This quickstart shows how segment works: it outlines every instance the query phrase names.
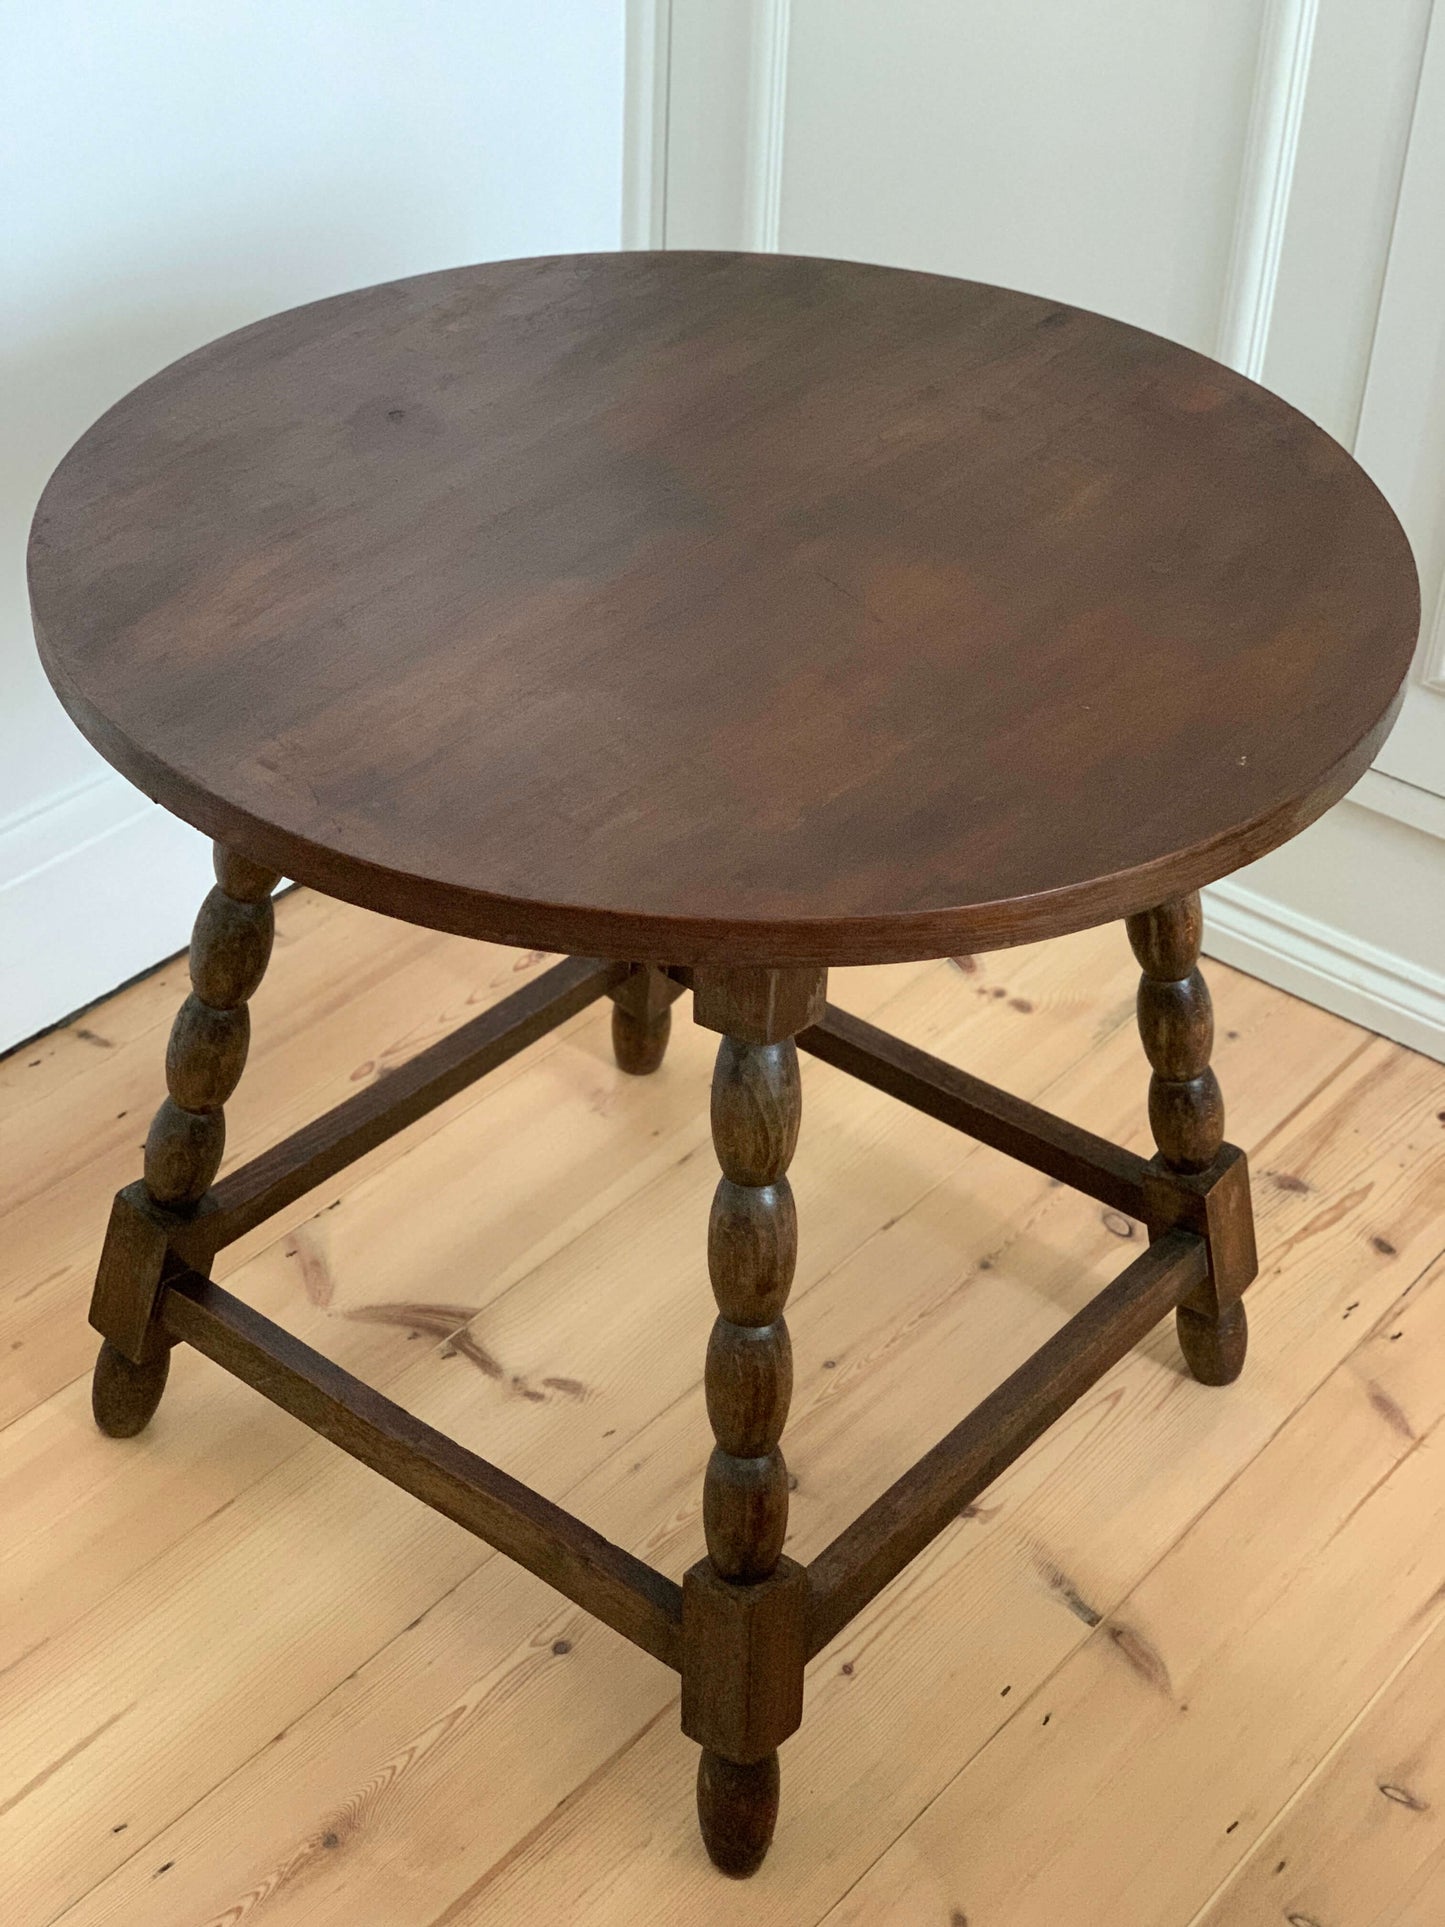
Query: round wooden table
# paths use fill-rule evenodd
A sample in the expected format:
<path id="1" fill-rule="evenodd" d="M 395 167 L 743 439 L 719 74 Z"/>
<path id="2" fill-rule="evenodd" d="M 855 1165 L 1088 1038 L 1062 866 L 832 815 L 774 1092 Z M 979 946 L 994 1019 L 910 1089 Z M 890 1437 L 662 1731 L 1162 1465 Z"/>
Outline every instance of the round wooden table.
<path id="1" fill-rule="evenodd" d="M 312 304 L 243 329 L 167 368 L 104 415 L 61 463 L 37 509 L 29 554 L 36 630 L 47 673 L 78 727 L 137 786 L 216 840 L 218 885 L 202 908 L 142 1180 L 117 1196 L 95 1290 L 97 1420 L 110 1433 L 138 1432 L 159 1403 L 171 1344 L 186 1339 L 351 1452 L 533 1569 L 681 1673 L 683 1728 L 702 1745 L 698 1801 L 707 1848 L 726 1872 L 750 1873 L 768 1848 L 778 1804 L 777 1745 L 799 1724 L 804 1663 L 1148 1327 L 1172 1309 L 1194 1375 L 1226 1384 L 1242 1367 L 1254 1253 L 1245 1158 L 1225 1141 L 1199 950 L 1199 887 L 1283 842 L 1341 796 L 1367 767 L 1391 725 L 1419 623 L 1414 569 L 1399 523 L 1351 457 L 1308 420 L 1248 380 L 1158 337 L 1048 300 L 944 278 L 819 259 L 641 252 L 511 262 L 418 277 Z M 707 1554 L 678 1585 L 340 1371 L 208 1281 L 215 1251 L 603 993 L 624 1070 L 656 1069 L 679 990 L 721 1038 L 712 1115 L 721 1173 L 707 1238 L 718 1315 L 705 1366 L 714 1448 L 703 1491 Z M 799 1128 L 798 1045 L 1145 1222 L 1150 1248 L 806 1568 L 782 1555 L 788 1487 L 780 1446 L 792 1370 L 783 1314 L 797 1238 L 786 1172 Z M 437 929 L 568 954 L 566 962 L 388 1078 L 218 1182 L 226 1102 L 241 1074 L 278 876 Z M 996 948 L 1123 917 L 1143 971 L 1139 1005 L 1157 1157 L 1144 1161 L 825 1005 L 826 967 Z"/>

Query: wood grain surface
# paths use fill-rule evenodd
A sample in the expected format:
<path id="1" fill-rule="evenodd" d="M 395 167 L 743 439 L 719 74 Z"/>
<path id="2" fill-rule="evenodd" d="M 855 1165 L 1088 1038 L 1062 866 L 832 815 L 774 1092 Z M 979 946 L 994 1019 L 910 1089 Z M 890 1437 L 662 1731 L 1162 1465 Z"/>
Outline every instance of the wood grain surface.
<path id="1" fill-rule="evenodd" d="M 1057 303 L 958 280 L 827 260 L 694 252 L 549 258 L 460 269 L 342 295 L 244 328 L 165 370 L 114 407 L 62 462 L 37 511 L 29 557 L 37 635 L 56 690 L 92 743 L 151 796 L 252 859 L 346 899 L 449 931 L 576 953 L 671 962 L 834 963 L 918 958 L 1010 944 L 1145 909 L 1232 869 L 1289 837 L 1351 786 L 1382 741 L 1418 628 L 1414 569 L 1395 517 L 1349 455 L 1306 419 L 1244 378 L 1158 337 Z"/>

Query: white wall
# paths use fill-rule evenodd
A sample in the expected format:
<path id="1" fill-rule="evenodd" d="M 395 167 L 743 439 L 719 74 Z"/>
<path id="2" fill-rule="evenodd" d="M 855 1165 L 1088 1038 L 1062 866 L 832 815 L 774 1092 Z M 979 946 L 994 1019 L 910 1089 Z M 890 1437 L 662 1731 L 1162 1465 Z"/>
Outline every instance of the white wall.
<path id="1" fill-rule="evenodd" d="M 248 0 L 231 7 L 196 0 L 50 0 L 0 10 L 0 582 L 0 1048 L 39 1029 L 182 945 L 208 875 L 208 845 L 149 806 L 89 751 L 51 696 L 33 656 L 23 582 L 24 537 L 35 498 L 63 451 L 107 405 L 163 364 L 220 333 L 282 307 L 376 280 L 486 258 L 619 245 L 622 181 L 624 0 Z"/>

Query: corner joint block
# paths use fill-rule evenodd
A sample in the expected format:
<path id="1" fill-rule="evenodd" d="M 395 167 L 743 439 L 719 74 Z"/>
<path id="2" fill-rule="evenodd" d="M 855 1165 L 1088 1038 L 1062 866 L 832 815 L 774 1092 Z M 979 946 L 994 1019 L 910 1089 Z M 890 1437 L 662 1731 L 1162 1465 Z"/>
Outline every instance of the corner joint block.
<path id="1" fill-rule="evenodd" d="M 1258 1272 L 1247 1159 L 1241 1148 L 1225 1144 L 1209 1167 L 1198 1173 L 1171 1172 L 1156 1157 L 1144 1182 L 1146 1222 L 1152 1239 L 1173 1228 L 1186 1228 L 1205 1238 L 1210 1273 L 1206 1282 L 1182 1301 L 1185 1307 L 1213 1316 L 1239 1300 Z"/>
<path id="2" fill-rule="evenodd" d="M 764 1759 L 802 1723 L 808 1586 L 806 1569 L 784 1556 L 770 1577 L 752 1584 L 736 1584 L 719 1577 L 706 1559 L 689 1570 L 683 1579 L 681 1729 L 690 1739 L 740 1765 Z"/>

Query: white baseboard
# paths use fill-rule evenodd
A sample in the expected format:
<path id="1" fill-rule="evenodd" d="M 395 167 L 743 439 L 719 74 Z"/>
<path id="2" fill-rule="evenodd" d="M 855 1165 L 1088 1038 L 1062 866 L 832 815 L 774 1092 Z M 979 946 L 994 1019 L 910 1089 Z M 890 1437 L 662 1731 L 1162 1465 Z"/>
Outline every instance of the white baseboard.
<path id="1" fill-rule="evenodd" d="M 0 827 L 0 1050 L 9 1048 L 62 1019 L 186 946 L 195 913 L 212 879 L 209 841 L 141 796 L 117 774 L 103 772 Z"/>
<path id="2" fill-rule="evenodd" d="M 1205 951 L 1209 955 L 1402 1044 L 1445 1063 L 1445 976 L 1229 879 L 1205 890 Z"/>

